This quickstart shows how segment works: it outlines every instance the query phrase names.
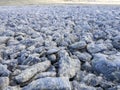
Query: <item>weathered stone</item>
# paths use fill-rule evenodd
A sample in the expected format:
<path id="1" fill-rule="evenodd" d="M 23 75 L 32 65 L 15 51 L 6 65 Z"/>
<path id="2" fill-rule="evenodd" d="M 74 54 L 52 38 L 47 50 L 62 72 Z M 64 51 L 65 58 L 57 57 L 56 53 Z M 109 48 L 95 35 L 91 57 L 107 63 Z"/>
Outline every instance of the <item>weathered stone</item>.
<path id="1" fill-rule="evenodd" d="M 81 49 L 85 48 L 87 44 L 86 43 L 85 41 L 79 41 L 81 42 L 76 42 L 68 47 L 71 49 Z"/>
<path id="2" fill-rule="evenodd" d="M 22 71 L 20 75 L 19 73 L 19 75 L 15 77 L 15 79 L 17 82 L 18 83 L 22 83 L 27 81 L 33 77 L 33 76 L 39 72 L 45 71 L 47 68 L 48 70 L 48 68 L 50 65 L 50 61 L 43 61 L 45 62 L 38 63 L 32 66 L 31 66 L 28 68 Z"/>
<path id="3" fill-rule="evenodd" d="M 102 74 L 109 80 L 118 80 L 118 78 L 120 78 L 120 77 L 118 77 L 120 75 L 114 74 L 118 71 L 119 71 L 120 66 L 120 62 L 119 57 L 120 59 L 120 53 L 115 54 L 111 55 L 106 55 L 99 53 L 97 54 L 95 54 L 93 60 L 92 59 L 92 64 L 93 70 L 100 74 Z"/>
<path id="4" fill-rule="evenodd" d="M 9 86 L 4 89 L 5 90 L 21 90 L 20 86 Z"/>
<path id="5" fill-rule="evenodd" d="M 9 78 L 7 77 L 0 77 L 0 90 L 4 90 L 9 84 Z"/>
<path id="6" fill-rule="evenodd" d="M 100 85 L 101 81 L 102 83 L 103 78 L 101 77 L 97 77 L 96 75 L 89 73 L 88 75 L 84 76 L 83 80 L 81 81 L 90 86 L 94 86 L 94 87 L 98 85 Z"/>
<path id="7" fill-rule="evenodd" d="M 97 44 L 93 43 L 91 43 L 87 45 L 87 48 L 88 52 L 92 53 L 96 53 L 101 52 L 107 50 L 107 46 L 106 48 L 105 44 L 101 43 Z"/>
<path id="8" fill-rule="evenodd" d="M 0 64 L 0 76 L 9 76 L 11 72 L 7 69 L 7 65 L 4 65 Z"/>
<path id="9" fill-rule="evenodd" d="M 22 65 L 32 65 L 37 63 L 41 61 L 41 59 L 37 56 L 33 54 L 29 55 L 26 59 L 23 60 Z"/>
<path id="10" fill-rule="evenodd" d="M 63 50 L 59 52 L 60 59 L 58 64 L 59 66 L 58 70 L 58 74 L 59 76 L 63 76 L 71 78 L 75 76 L 75 74 L 79 71 L 81 66 L 80 65 L 80 61 L 78 59 L 74 59 L 70 58 L 68 53 L 64 50 Z"/>
<path id="11" fill-rule="evenodd" d="M 48 78 L 43 78 L 36 80 L 32 82 L 26 86 L 25 87 L 24 86 L 22 90 L 71 90 L 71 86 L 68 78 L 62 77 L 56 77 L 58 78 L 54 77 L 46 77 Z"/>
<path id="12" fill-rule="evenodd" d="M 107 34 L 103 31 L 101 30 L 97 30 L 97 31 L 93 33 L 94 38 L 98 40 L 99 39 L 106 39 L 107 38 Z"/>
<path id="13" fill-rule="evenodd" d="M 56 48 L 52 48 L 54 49 L 50 49 L 45 53 L 49 54 L 53 54 L 58 52 L 60 50 Z"/>
<path id="14" fill-rule="evenodd" d="M 48 77 L 55 77 L 56 76 L 56 72 L 41 72 L 43 73 L 39 73 L 33 78 L 36 79 Z"/>
<path id="15" fill-rule="evenodd" d="M 9 37 L 1 36 L 0 37 L 0 44 L 7 44 L 7 42 L 9 39 Z"/>
<path id="16" fill-rule="evenodd" d="M 87 86 L 86 84 L 81 84 L 76 81 L 74 81 L 72 82 L 73 90 L 95 90 L 97 89 L 91 86 Z"/>
<path id="17" fill-rule="evenodd" d="M 90 63 L 91 62 L 84 62 L 86 63 L 82 64 L 81 69 L 84 70 L 88 71 L 88 72 L 92 71 L 92 67 Z"/>
<path id="18" fill-rule="evenodd" d="M 119 35 L 115 37 L 114 36 L 112 43 L 114 47 L 114 48 L 119 49 L 120 49 L 120 36 Z"/>
<path id="19" fill-rule="evenodd" d="M 56 59 L 56 55 L 54 54 L 50 55 L 48 55 L 48 60 L 50 60 L 52 62 L 56 62 L 57 60 Z"/>
<path id="20" fill-rule="evenodd" d="M 89 61 L 90 61 L 92 57 L 89 53 L 85 52 L 82 53 L 78 51 L 73 53 L 75 54 L 73 55 L 76 55 L 79 59 L 80 60 L 84 62 Z"/>

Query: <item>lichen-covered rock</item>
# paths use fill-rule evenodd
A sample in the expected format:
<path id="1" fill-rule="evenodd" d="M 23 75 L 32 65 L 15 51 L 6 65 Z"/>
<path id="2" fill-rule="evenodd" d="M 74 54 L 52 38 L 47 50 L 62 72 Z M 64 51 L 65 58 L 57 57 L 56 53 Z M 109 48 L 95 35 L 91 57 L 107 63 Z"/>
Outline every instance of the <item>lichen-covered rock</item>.
<path id="1" fill-rule="evenodd" d="M 0 90 L 4 90 L 9 84 L 9 78 L 7 77 L 0 77 Z"/>
<path id="2" fill-rule="evenodd" d="M 16 83 L 21 83 L 25 82 L 29 80 L 36 74 L 39 72 L 41 72 L 47 70 L 50 65 L 50 61 L 43 61 L 45 62 L 38 63 L 34 65 L 33 65 L 26 69 L 21 72 L 21 74 L 19 74 L 19 75 L 15 77 L 15 80 L 18 82 Z"/>
<path id="3" fill-rule="evenodd" d="M 32 82 L 26 86 L 25 87 L 24 86 L 22 90 L 71 90 L 71 86 L 68 78 L 64 77 L 56 77 L 58 78 L 54 77 L 46 77 L 48 78 L 43 78 L 36 80 Z"/>
<path id="4" fill-rule="evenodd" d="M 59 66 L 58 70 L 58 74 L 59 76 L 63 76 L 71 78 L 74 77 L 77 72 L 80 71 L 80 66 L 81 68 L 80 61 L 78 59 L 74 59 L 70 58 L 69 54 L 64 50 L 63 50 L 59 52 L 60 59 L 58 65 Z"/>

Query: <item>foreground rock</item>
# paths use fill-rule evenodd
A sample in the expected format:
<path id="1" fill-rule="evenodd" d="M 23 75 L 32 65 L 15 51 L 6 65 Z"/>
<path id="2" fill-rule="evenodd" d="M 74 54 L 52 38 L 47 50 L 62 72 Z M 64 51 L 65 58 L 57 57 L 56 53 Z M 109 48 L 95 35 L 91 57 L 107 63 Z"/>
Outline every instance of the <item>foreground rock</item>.
<path id="1" fill-rule="evenodd" d="M 24 89 L 21 90 L 71 90 L 71 86 L 68 78 L 64 77 L 60 77 L 56 78 L 55 76 L 55 78 L 51 77 L 46 77 L 48 78 L 43 78 L 36 80 L 32 82 L 28 85 L 22 88 Z"/>
<path id="2" fill-rule="evenodd" d="M 7 77 L 0 77 L 0 90 L 4 90 L 9 84 L 9 78 Z"/>
<path id="3" fill-rule="evenodd" d="M 60 59 L 58 64 L 59 64 L 58 74 L 59 76 L 63 76 L 71 78 L 75 76 L 75 74 L 79 71 L 81 66 L 80 65 L 80 61 L 78 59 L 74 59 L 70 58 L 68 53 L 64 50 L 60 51 L 62 52 L 59 52 Z"/>
<path id="4" fill-rule="evenodd" d="M 45 61 L 40 63 L 39 63 L 32 66 L 22 71 L 22 73 L 15 77 L 15 81 L 16 79 L 17 83 L 21 83 L 25 82 L 29 80 L 36 74 L 39 72 L 46 71 L 44 70 L 48 69 L 49 65 L 50 67 L 50 62 L 49 61 Z"/>
<path id="5" fill-rule="evenodd" d="M 120 67 L 120 59 L 119 61 L 120 57 L 120 53 L 118 53 L 114 55 L 106 55 L 99 53 L 97 54 L 95 54 L 93 59 L 92 62 L 92 66 L 94 71 L 96 71 L 96 73 L 101 74 L 103 74 L 108 80 L 112 80 L 113 81 L 114 80 L 119 82 L 120 78 L 119 76 L 120 74 L 120 69 L 119 71 Z"/>

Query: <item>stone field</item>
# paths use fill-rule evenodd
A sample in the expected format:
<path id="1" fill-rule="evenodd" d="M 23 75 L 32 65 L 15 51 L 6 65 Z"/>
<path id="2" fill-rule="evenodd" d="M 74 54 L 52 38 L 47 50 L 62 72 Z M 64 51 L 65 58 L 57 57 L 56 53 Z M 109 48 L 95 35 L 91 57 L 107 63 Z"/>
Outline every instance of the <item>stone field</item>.
<path id="1" fill-rule="evenodd" d="M 120 6 L 100 5 L 29 5 L 27 6 L 1 6 L 0 9 L 0 90 L 120 90 Z"/>

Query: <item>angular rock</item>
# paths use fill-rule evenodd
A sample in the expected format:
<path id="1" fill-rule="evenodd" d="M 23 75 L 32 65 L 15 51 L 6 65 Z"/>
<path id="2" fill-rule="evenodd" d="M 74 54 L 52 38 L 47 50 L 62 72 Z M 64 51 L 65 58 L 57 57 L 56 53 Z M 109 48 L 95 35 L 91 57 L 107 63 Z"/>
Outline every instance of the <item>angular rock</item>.
<path id="1" fill-rule="evenodd" d="M 93 71 L 94 71 L 99 74 L 104 74 L 102 75 L 106 77 L 106 79 L 111 80 L 118 80 L 116 81 L 120 80 L 119 74 L 118 76 L 116 72 L 118 71 L 119 73 L 120 65 L 120 59 L 119 61 L 120 57 L 120 53 L 110 55 L 106 55 L 99 53 L 97 54 L 95 54 L 93 60 L 92 61 L 92 65 Z"/>
<path id="2" fill-rule="evenodd" d="M 9 84 L 9 78 L 7 77 L 0 77 L 0 90 L 4 90 Z"/>
<path id="3" fill-rule="evenodd" d="M 56 77 L 58 78 L 54 77 L 46 77 L 48 78 L 43 78 L 36 80 L 32 82 L 26 86 L 25 87 L 24 86 L 22 90 L 71 90 L 71 86 L 68 78 L 64 77 Z"/>
<path id="4" fill-rule="evenodd" d="M 9 86 L 4 89 L 5 90 L 21 90 L 20 86 Z"/>
<path id="5" fill-rule="evenodd" d="M 7 65 L 4 65 L 0 64 L 0 76 L 9 76 L 11 72 L 7 69 Z"/>
<path id="6" fill-rule="evenodd" d="M 48 77 L 56 77 L 56 72 L 41 72 L 43 73 L 39 73 L 33 78 L 36 79 Z"/>
<path id="7" fill-rule="evenodd" d="M 9 37 L 1 36 L 0 37 L 0 45 L 3 44 L 7 44 L 7 42 L 10 38 Z"/>
<path id="8" fill-rule="evenodd" d="M 59 76 L 63 76 L 71 78 L 74 77 L 77 72 L 80 71 L 80 66 L 81 68 L 80 61 L 78 59 L 74 59 L 70 58 L 68 53 L 64 50 L 63 50 L 59 52 L 60 59 L 58 63 L 58 68 L 59 66 L 58 70 L 58 74 Z"/>
<path id="9" fill-rule="evenodd" d="M 99 76 L 98 78 L 96 75 L 90 73 L 84 77 L 82 81 L 83 82 L 88 85 L 90 86 L 94 86 L 94 87 L 98 85 L 100 85 L 101 81 L 102 83 L 103 78 Z"/>
<path id="10" fill-rule="evenodd" d="M 82 53 L 78 51 L 73 53 L 75 54 L 73 55 L 76 55 L 79 59 L 80 60 L 84 62 L 89 61 L 90 61 L 92 57 L 89 53 L 85 52 Z"/>
<path id="11" fill-rule="evenodd" d="M 97 31 L 93 33 L 93 35 L 96 40 L 101 39 L 106 39 L 107 38 L 107 34 L 105 32 L 101 30 L 97 30 Z"/>
<path id="12" fill-rule="evenodd" d="M 28 68 L 22 71 L 20 75 L 19 73 L 19 75 L 15 77 L 15 80 L 18 82 L 16 83 L 21 83 L 25 82 L 29 80 L 36 74 L 39 72 L 45 71 L 47 68 L 48 70 L 48 68 L 50 65 L 50 61 L 43 61 L 45 62 L 38 63 L 32 66 L 31 66 Z"/>
<path id="13" fill-rule="evenodd" d="M 71 49 L 81 49 L 85 48 L 87 44 L 86 43 L 85 41 L 79 41 L 81 42 L 76 42 L 68 47 Z"/>
<path id="14" fill-rule="evenodd" d="M 92 71 L 92 67 L 90 63 L 91 62 L 84 62 L 86 63 L 82 64 L 81 69 L 84 70 L 88 71 L 88 72 Z"/>
<path id="15" fill-rule="evenodd" d="M 32 65 L 37 63 L 41 61 L 39 57 L 34 54 L 29 55 L 26 59 L 23 60 L 22 65 Z"/>
<path id="16" fill-rule="evenodd" d="M 73 90 L 96 90 L 96 88 L 91 86 L 87 86 L 86 84 L 81 84 L 76 81 L 74 81 L 72 82 Z"/>
<path id="17" fill-rule="evenodd" d="M 119 49 L 120 49 L 120 36 L 119 35 L 115 37 L 114 36 L 112 43 L 114 48 Z"/>
<path id="18" fill-rule="evenodd" d="M 107 46 L 106 48 L 105 44 L 101 43 L 97 44 L 93 42 L 89 44 L 88 43 L 87 48 L 88 52 L 92 53 L 92 54 L 105 51 L 106 49 L 107 51 Z"/>
<path id="19" fill-rule="evenodd" d="M 52 62 L 56 62 L 57 60 L 56 59 L 56 55 L 54 54 L 50 55 L 48 55 L 48 59 Z"/>
<path id="20" fill-rule="evenodd" d="M 54 49 L 50 49 L 45 53 L 49 54 L 53 54 L 58 52 L 60 50 L 56 48 L 52 48 Z"/>

